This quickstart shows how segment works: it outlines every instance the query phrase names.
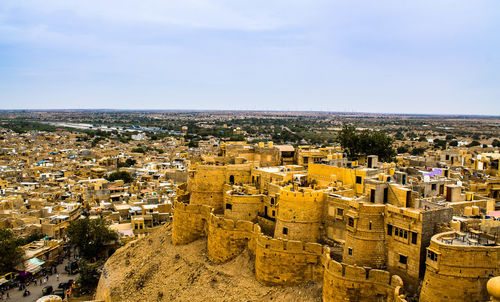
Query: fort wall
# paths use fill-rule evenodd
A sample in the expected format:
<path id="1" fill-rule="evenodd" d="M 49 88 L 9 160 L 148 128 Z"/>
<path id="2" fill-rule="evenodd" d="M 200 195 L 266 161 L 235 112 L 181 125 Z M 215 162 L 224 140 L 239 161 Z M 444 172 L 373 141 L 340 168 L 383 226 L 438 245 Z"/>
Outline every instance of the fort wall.
<path id="1" fill-rule="evenodd" d="M 297 240 L 308 242 L 316 242 L 321 238 L 320 228 L 323 217 L 323 213 L 325 193 L 321 191 L 301 192 L 290 191 L 283 188 L 280 192 L 278 213 L 276 221 L 275 237 L 278 238 Z"/>
<path id="2" fill-rule="evenodd" d="M 331 259 L 329 248 L 324 248 L 324 253 L 322 259 L 325 266 L 323 284 L 323 302 L 330 302 L 350 301 L 355 302 L 369 301 L 406 302 L 404 296 L 400 293 L 403 287 L 403 282 L 400 277 L 396 275 L 392 275 L 387 271 L 382 270 L 365 268 L 338 262 Z"/>
<path id="3" fill-rule="evenodd" d="M 233 258 L 241 253 L 248 245 L 248 243 L 253 236 L 254 224 L 249 221 L 235 220 L 223 218 L 210 213 L 208 221 L 207 247 L 208 253 L 208 258 L 215 263 L 223 263 Z"/>
<path id="4" fill-rule="evenodd" d="M 231 219 L 240 220 L 246 220 L 251 221 L 256 220 L 261 206 L 263 202 L 264 195 L 244 195 L 232 194 L 230 190 L 228 195 L 227 192 L 224 196 L 224 217 Z"/>
<path id="5" fill-rule="evenodd" d="M 420 296 L 420 301 L 424 302 L 431 301 L 435 302 L 456 301 L 488 301 L 488 294 L 486 288 L 486 283 L 491 276 L 496 276 L 500 274 L 500 246 L 471 246 L 467 245 L 443 243 L 440 238 L 447 237 L 452 237 L 455 232 L 446 232 L 433 236 L 428 250 L 425 275 Z"/>
<path id="6" fill-rule="evenodd" d="M 265 284 L 274 285 L 292 285 L 307 281 L 318 281 L 322 280 L 323 272 L 324 268 L 321 262 L 322 250 L 322 245 L 315 243 L 304 243 L 300 241 L 281 239 L 275 239 L 257 232 L 255 235 L 255 272 L 257 280 Z"/>
<path id="7" fill-rule="evenodd" d="M 359 264 L 357 265 L 379 268 L 386 266 L 386 254 L 385 237 L 384 218 L 383 213 L 385 209 L 385 205 L 381 204 L 371 204 L 361 203 L 354 201 L 350 202 L 352 208 L 346 215 L 347 222 L 346 227 L 347 231 L 343 256 L 343 261 L 349 264 Z"/>
<path id="8" fill-rule="evenodd" d="M 215 209 L 214 210 L 219 212 L 222 211 L 223 203 L 223 188 L 226 181 L 226 166 L 204 165 L 197 165 L 195 172 L 188 180 L 188 192 L 190 192 L 190 204 L 197 205 L 208 205 Z"/>
<path id="9" fill-rule="evenodd" d="M 185 244 L 192 242 L 206 235 L 206 225 L 209 215 L 213 211 L 211 207 L 205 205 L 187 204 L 180 202 L 174 202 L 174 209 L 172 233 L 172 243 L 176 245 Z"/>

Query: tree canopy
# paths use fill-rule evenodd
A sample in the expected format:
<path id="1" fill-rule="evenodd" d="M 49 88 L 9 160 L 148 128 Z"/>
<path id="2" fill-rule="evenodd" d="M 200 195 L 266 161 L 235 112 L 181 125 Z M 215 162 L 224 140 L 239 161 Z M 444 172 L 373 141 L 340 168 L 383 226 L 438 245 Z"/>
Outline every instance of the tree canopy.
<path id="1" fill-rule="evenodd" d="M 126 183 L 129 183 L 133 181 L 133 178 L 129 172 L 125 171 L 114 171 L 116 172 L 112 172 L 106 179 L 109 181 L 122 180 Z"/>
<path id="2" fill-rule="evenodd" d="M 7 273 L 13 271 L 15 266 L 22 262 L 24 254 L 10 230 L 0 229 L 0 274 Z"/>
<path id="3" fill-rule="evenodd" d="M 84 219 L 79 219 L 71 222 L 67 229 L 67 233 L 71 243 L 75 245 L 79 250 L 82 257 L 86 259 L 91 259 L 97 257 L 104 249 L 107 243 L 118 239 L 118 234 L 115 232 L 109 229 L 103 218 L 93 219 L 86 218 Z"/>
<path id="4" fill-rule="evenodd" d="M 337 140 L 347 153 L 349 158 L 356 159 L 362 155 L 377 155 L 381 161 L 391 161 L 395 155 L 395 151 L 392 146 L 394 139 L 382 132 L 365 130 L 360 132 L 356 132 L 355 126 L 349 125 L 344 125 L 341 131 L 338 133 Z"/>

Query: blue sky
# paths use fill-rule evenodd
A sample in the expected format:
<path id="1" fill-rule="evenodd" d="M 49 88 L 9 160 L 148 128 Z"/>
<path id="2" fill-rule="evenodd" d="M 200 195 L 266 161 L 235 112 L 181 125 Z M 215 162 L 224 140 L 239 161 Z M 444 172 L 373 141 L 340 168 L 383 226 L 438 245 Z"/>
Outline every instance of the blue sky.
<path id="1" fill-rule="evenodd" d="M 0 0 L 0 109 L 110 108 L 115 109 L 203 109 L 310 110 L 405 113 L 468 114 L 500 115 L 500 1 L 464 0 L 367 1 L 265 0 L 240 1 L 192 0 L 175 1 L 153 0 Z"/>

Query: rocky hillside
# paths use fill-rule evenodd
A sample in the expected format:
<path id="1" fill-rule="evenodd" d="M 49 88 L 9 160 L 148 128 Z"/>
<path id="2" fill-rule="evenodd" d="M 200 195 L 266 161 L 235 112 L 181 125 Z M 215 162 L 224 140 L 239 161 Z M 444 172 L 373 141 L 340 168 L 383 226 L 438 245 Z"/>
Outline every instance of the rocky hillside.
<path id="1" fill-rule="evenodd" d="M 206 256 L 206 240 L 200 240 L 184 246 L 175 246 L 171 244 L 170 226 L 166 225 L 144 238 L 128 244 L 117 251 L 106 263 L 97 288 L 96 298 L 107 302 L 116 301 L 266 301 L 321 301 L 321 285 L 316 283 L 309 283 L 294 287 L 270 287 L 262 285 L 254 278 L 253 263 L 247 251 L 227 263 L 219 265 L 209 262 Z"/>

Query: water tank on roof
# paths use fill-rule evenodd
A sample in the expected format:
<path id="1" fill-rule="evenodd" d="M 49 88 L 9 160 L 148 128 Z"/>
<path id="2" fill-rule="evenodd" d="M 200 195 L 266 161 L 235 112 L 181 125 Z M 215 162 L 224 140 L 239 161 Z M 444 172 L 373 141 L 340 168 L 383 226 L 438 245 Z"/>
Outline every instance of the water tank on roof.
<path id="1" fill-rule="evenodd" d="M 459 221 L 452 220 L 450 223 L 451 228 L 452 228 L 457 231 L 460 231 L 461 229 L 461 222 Z"/>
<path id="2" fill-rule="evenodd" d="M 472 207 L 467 206 L 467 207 L 464 208 L 464 215 L 467 216 L 472 216 Z"/>
<path id="3" fill-rule="evenodd" d="M 473 206 L 471 207 L 472 209 L 472 213 L 474 216 L 478 216 L 480 212 L 479 209 L 479 207 L 477 206 Z"/>

